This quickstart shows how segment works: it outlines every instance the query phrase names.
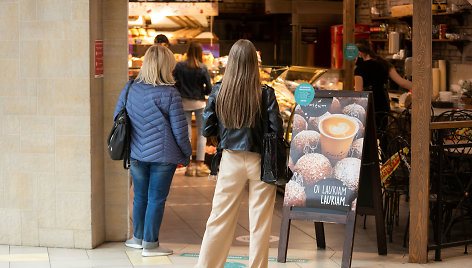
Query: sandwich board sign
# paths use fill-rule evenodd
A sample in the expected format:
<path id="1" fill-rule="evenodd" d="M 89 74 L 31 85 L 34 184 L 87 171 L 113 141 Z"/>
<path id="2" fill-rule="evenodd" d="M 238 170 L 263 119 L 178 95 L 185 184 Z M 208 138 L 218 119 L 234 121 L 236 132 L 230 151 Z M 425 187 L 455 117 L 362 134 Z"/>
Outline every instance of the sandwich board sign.
<path id="1" fill-rule="evenodd" d="M 321 91 L 317 91 L 310 103 L 297 103 L 293 112 L 289 167 L 294 174 L 285 187 L 284 205 L 280 236 L 278 262 L 285 262 L 287 249 L 290 223 L 292 219 L 310 220 L 315 221 L 315 230 L 317 238 L 318 248 L 325 248 L 323 222 L 346 224 L 346 238 L 343 251 L 342 267 L 350 267 L 353 247 L 356 213 L 375 215 L 379 254 L 386 254 L 386 241 L 381 199 L 379 162 L 378 157 L 373 104 L 371 92 L 333 91 Z"/>

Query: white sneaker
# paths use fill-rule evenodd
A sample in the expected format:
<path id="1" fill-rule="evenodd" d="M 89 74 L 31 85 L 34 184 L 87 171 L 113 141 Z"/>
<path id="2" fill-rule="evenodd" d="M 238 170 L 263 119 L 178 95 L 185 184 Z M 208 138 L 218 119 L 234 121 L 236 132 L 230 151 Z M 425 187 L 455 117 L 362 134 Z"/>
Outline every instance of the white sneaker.
<path id="1" fill-rule="evenodd" d="M 131 239 L 126 240 L 125 245 L 125 246 L 138 249 L 142 249 L 143 248 L 142 245 L 142 240 L 140 239 L 138 239 L 133 236 Z"/>
<path id="2" fill-rule="evenodd" d="M 173 254 L 173 250 L 159 246 L 160 247 L 155 248 L 143 249 L 142 254 L 142 256 L 146 257 L 157 256 L 164 256 Z"/>

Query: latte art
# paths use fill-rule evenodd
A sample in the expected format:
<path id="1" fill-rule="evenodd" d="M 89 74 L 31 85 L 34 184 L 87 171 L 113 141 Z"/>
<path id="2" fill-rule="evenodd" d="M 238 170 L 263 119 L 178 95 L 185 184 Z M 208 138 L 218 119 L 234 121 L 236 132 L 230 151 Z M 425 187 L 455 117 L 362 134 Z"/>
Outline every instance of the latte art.
<path id="1" fill-rule="evenodd" d="M 350 136 L 353 134 L 356 128 L 355 124 L 350 120 L 349 120 L 342 118 L 337 117 L 333 117 L 323 121 L 322 127 L 323 129 L 326 134 L 335 138 L 342 138 Z"/>
<path id="2" fill-rule="evenodd" d="M 350 149 L 353 139 L 359 128 L 358 124 L 354 117 L 338 114 L 334 114 L 332 115 L 328 115 L 319 122 L 320 136 L 320 142 L 323 156 L 324 155 L 331 160 L 337 161 L 346 157 Z"/>

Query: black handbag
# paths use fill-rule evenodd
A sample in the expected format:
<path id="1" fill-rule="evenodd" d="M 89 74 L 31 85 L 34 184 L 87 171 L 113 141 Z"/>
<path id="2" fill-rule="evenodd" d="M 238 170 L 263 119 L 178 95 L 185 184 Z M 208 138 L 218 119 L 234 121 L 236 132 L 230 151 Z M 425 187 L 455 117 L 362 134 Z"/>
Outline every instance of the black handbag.
<path id="1" fill-rule="evenodd" d="M 290 147 L 286 140 L 282 137 L 278 137 L 276 133 L 269 131 L 267 109 L 263 109 L 263 139 L 262 143 L 261 166 L 261 180 L 266 183 L 278 185 L 284 185 L 292 178 L 292 173 L 288 166 L 288 158 Z"/>
<path id="2" fill-rule="evenodd" d="M 129 92 L 130 88 L 134 81 L 132 79 L 127 88 L 124 107 L 117 115 L 115 119 L 109 135 L 107 140 L 108 148 L 108 152 L 112 160 L 123 160 L 123 167 L 127 170 L 130 166 L 130 120 L 126 109 L 126 105 Z"/>

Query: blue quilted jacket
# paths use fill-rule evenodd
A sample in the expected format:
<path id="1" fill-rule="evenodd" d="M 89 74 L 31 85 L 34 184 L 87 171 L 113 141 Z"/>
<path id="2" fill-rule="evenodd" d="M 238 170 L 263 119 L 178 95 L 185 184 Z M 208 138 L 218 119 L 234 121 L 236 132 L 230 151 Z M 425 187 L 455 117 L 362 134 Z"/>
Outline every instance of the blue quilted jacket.
<path id="1" fill-rule="evenodd" d="M 188 135 L 188 131 L 187 122 L 183 110 L 181 97 L 178 91 L 172 86 L 159 86 L 155 87 L 149 84 L 134 82 L 130 89 L 127 102 L 126 107 L 131 123 L 131 158 L 141 161 L 148 162 L 158 162 L 188 165 L 192 151 Z M 113 119 L 123 108 L 125 103 L 126 91 L 129 81 L 123 89 L 120 95 L 115 110 Z"/>

